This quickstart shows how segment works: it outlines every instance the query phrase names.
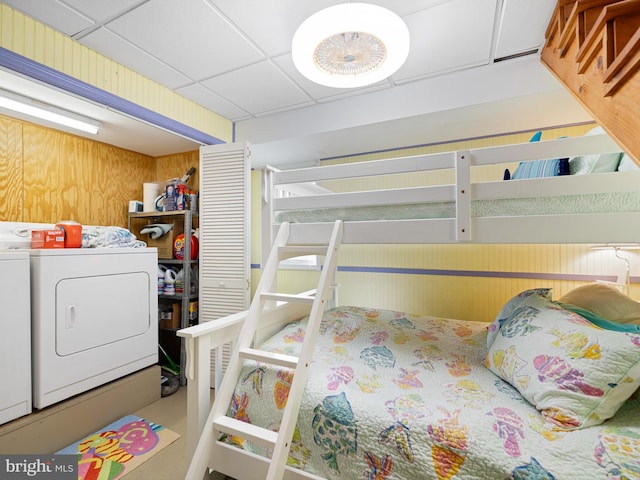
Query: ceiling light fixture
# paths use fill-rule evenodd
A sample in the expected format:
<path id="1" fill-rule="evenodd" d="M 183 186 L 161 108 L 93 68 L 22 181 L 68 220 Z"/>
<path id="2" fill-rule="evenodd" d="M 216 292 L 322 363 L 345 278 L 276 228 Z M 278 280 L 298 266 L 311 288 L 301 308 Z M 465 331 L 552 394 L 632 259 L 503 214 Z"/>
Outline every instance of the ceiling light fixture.
<path id="1" fill-rule="evenodd" d="M 97 134 L 101 127 L 100 123 L 92 119 L 62 109 L 28 97 L 4 90 L 0 90 L 0 108 L 19 113 L 28 116 L 66 126 L 74 129 L 92 134 Z"/>
<path id="2" fill-rule="evenodd" d="M 303 22 L 294 35 L 292 43 L 292 55 L 295 66 L 305 77 L 318 84 L 339 88 L 350 88 L 366 86 L 385 79 L 397 71 L 404 63 L 408 54 L 410 41 L 408 28 L 398 15 L 382 7 L 363 3 L 346 3 L 324 9 L 316 13 Z"/>

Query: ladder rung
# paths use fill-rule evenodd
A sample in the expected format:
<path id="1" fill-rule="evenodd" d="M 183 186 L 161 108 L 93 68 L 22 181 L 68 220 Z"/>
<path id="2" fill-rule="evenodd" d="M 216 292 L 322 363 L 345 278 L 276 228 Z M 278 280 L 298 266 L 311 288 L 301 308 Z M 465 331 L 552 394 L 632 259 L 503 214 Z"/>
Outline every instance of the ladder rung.
<path id="1" fill-rule="evenodd" d="M 226 416 L 221 416 L 213 421 L 213 427 L 222 432 L 242 438 L 267 447 L 273 447 L 277 440 L 278 433 L 267 429 Z"/>
<path id="2" fill-rule="evenodd" d="M 294 294 L 272 293 L 267 292 L 261 294 L 261 298 L 267 300 L 272 300 L 284 302 L 288 302 L 303 303 L 312 304 L 315 299 L 315 296 L 300 295 Z"/>
<path id="3" fill-rule="evenodd" d="M 240 357 L 244 359 L 257 361 L 273 365 L 276 365 L 288 368 L 295 369 L 298 364 L 298 357 L 260 350 L 249 348 L 239 350 Z"/>
<path id="4" fill-rule="evenodd" d="M 327 256 L 327 246 L 282 246 L 278 248 L 278 259 L 283 260 L 299 256 L 316 255 L 323 256 Z"/>

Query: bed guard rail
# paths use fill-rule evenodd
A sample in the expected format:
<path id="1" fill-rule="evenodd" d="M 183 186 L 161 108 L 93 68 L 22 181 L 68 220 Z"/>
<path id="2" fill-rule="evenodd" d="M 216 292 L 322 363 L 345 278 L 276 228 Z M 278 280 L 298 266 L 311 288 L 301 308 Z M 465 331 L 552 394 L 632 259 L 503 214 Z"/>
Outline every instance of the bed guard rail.
<path id="1" fill-rule="evenodd" d="M 495 200 L 506 198 L 550 197 L 571 194 L 603 193 L 619 191 L 625 181 L 609 184 L 600 177 L 588 175 L 526 179 L 510 182 L 501 180 L 472 182 L 472 167 L 516 163 L 530 161 L 617 152 L 622 150 L 607 134 L 599 134 L 526 143 L 369 161 L 286 170 L 269 169 L 265 171 L 265 192 L 263 200 L 263 217 L 272 220 L 263 224 L 263 239 L 268 243 L 274 234 L 277 212 L 323 209 L 397 205 L 442 202 L 453 202 L 456 206 L 453 235 L 456 241 L 473 241 L 470 203 L 475 200 Z M 320 183 L 338 180 L 354 179 L 397 174 L 409 174 L 448 169 L 455 171 L 454 183 L 392 188 L 333 192 Z M 347 231 L 345 243 L 352 242 Z M 630 178 L 628 183 L 632 185 L 638 180 Z M 319 223 L 317 232 L 324 231 Z M 431 223 L 445 222 L 437 219 Z"/>
<path id="2" fill-rule="evenodd" d="M 211 352 L 227 344 L 235 342 L 239 334 L 248 311 L 243 311 L 216 320 L 206 321 L 194 326 L 179 330 L 176 335 L 185 339 L 185 345 L 187 357 L 186 362 L 187 392 L 187 452 L 189 461 L 194 452 L 211 406 Z M 303 305 L 286 303 L 274 306 L 262 316 L 260 329 L 256 333 L 255 344 L 261 343 L 286 324 L 302 318 L 308 314 L 308 308 Z M 315 296 L 315 289 L 301 293 L 300 295 Z"/>

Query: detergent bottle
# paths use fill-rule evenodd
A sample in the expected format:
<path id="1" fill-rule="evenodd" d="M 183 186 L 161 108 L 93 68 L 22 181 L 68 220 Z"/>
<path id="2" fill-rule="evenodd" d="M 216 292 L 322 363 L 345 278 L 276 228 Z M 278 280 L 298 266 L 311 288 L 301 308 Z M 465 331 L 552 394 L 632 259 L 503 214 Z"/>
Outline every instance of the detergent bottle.
<path id="1" fill-rule="evenodd" d="M 176 272 L 168 267 L 165 272 L 164 283 L 164 295 L 175 295 Z"/>
<path id="2" fill-rule="evenodd" d="M 157 293 L 159 294 L 163 294 L 164 290 L 165 282 L 164 283 L 166 267 L 162 265 L 158 265 L 157 274 Z"/>

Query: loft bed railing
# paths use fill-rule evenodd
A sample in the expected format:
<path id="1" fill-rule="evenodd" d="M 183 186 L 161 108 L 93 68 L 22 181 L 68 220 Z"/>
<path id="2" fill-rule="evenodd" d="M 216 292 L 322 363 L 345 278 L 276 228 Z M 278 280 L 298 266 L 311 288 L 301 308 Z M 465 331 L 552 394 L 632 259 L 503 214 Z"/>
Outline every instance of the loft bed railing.
<path id="1" fill-rule="evenodd" d="M 614 241 L 635 242 L 640 234 L 633 221 L 623 221 L 624 215 L 638 216 L 638 213 L 603 212 L 591 215 L 588 223 L 578 215 L 554 214 L 544 215 L 544 219 L 517 215 L 474 218 L 471 205 L 476 200 L 520 199 L 637 191 L 640 179 L 634 172 L 540 178 L 509 181 L 472 182 L 473 167 L 513 164 L 520 162 L 617 152 L 621 148 L 605 134 L 579 137 L 381 160 L 280 171 L 265 169 L 265 192 L 263 196 L 263 219 L 270 219 L 263 226 L 263 238 L 270 239 L 277 227 L 280 212 L 295 212 L 337 208 L 345 209 L 372 206 L 380 207 L 427 202 L 454 202 L 456 214 L 451 218 L 422 218 L 395 220 L 351 220 L 346 218 L 343 243 L 453 243 L 457 242 L 498 243 L 581 243 Z M 326 187 L 334 180 L 354 179 L 397 174 L 426 172 L 452 168 L 456 176 L 453 184 L 341 192 L 332 192 Z M 293 238 L 302 244 L 325 238 L 330 230 L 330 223 L 310 221 L 303 226 L 299 223 L 291 225 Z M 532 221 L 545 221 L 545 228 L 532 228 Z M 592 227 L 597 224 L 602 228 L 599 232 Z"/>

